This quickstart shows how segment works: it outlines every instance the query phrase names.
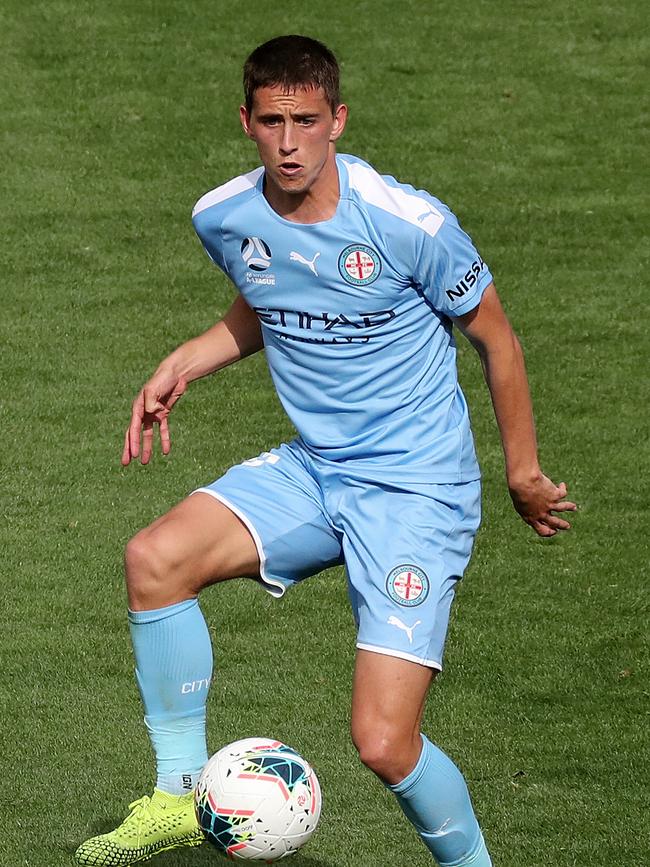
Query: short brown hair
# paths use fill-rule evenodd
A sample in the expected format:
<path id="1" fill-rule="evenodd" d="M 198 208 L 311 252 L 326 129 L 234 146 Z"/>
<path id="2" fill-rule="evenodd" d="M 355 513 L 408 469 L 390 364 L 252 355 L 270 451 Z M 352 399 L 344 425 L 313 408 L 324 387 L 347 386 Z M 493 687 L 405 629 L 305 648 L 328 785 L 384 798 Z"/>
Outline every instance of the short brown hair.
<path id="1" fill-rule="evenodd" d="M 258 88 L 281 85 L 289 92 L 299 88 L 322 88 L 333 114 L 340 103 L 339 78 L 339 67 L 335 55 L 320 41 L 300 35 L 287 35 L 274 38 L 259 46 L 251 53 L 244 65 L 243 76 L 246 109 L 250 113 L 252 109 L 254 93 Z"/>

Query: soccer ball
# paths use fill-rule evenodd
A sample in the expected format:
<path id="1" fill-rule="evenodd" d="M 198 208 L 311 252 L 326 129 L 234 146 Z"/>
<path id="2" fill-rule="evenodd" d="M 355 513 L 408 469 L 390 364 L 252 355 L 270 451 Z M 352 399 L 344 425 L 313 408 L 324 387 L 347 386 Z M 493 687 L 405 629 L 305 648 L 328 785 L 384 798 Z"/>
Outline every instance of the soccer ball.
<path id="1" fill-rule="evenodd" d="M 233 743 L 221 749 L 209 759 L 203 770 L 195 790 L 195 806 L 198 822 L 208 841 L 232 860 L 250 860 L 270 863 L 293 853 L 306 843 L 316 829 L 321 810 L 321 794 L 318 780 L 312 768 L 297 752 L 279 741 L 266 738 L 247 738 Z"/>

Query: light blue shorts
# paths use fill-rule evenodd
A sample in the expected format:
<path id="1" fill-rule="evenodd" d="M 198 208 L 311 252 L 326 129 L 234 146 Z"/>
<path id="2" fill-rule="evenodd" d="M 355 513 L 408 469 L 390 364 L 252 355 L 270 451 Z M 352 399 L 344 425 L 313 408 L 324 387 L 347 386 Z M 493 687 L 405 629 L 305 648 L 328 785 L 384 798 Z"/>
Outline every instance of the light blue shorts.
<path id="1" fill-rule="evenodd" d="M 392 486 L 361 478 L 344 465 L 313 458 L 297 440 L 236 466 L 212 484 L 195 491 L 210 494 L 231 509 L 250 530 L 260 557 L 260 580 L 270 593 L 280 597 L 290 586 L 335 564 L 346 563 L 350 601 L 358 628 L 357 647 L 405 659 L 440 670 L 454 588 L 468 564 L 480 517 L 480 482 L 420 485 L 416 491 L 398 483 Z"/>

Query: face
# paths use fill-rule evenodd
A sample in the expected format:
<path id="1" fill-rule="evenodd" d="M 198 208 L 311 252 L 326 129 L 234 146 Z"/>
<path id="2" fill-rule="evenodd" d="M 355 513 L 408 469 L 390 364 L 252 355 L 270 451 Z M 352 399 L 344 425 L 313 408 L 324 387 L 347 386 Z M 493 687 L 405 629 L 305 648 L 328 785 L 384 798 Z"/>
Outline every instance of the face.
<path id="1" fill-rule="evenodd" d="M 334 142 L 342 135 L 347 116 L 347 107 L 340 104 L 334 115 L 321 88 L 300 88 L 287 93 L 282 86 L 263 87 L 255 91 L 250 114 L 243 105 L 240 110 L 241 121 L 246 135 L 256 143 L 266 174 L 266 182 L 287 194 L 303 194 L 309 191 L 318 180 L 334 168 Z"/>

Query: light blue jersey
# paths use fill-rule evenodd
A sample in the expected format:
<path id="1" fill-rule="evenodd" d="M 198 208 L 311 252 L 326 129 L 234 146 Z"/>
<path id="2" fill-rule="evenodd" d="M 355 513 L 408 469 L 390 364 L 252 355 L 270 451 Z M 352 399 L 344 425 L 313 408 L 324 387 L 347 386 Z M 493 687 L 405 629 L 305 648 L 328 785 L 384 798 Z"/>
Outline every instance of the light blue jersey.
<path id="1" fill-rule="evenodd" d="M 379 173 L 355 156 L 337 155 L 341 197 L 334 217 L 309 226 L 285 220 L 272 209 L 263 195 L 263 167 L 239 177 L 201 197 L 194 210 L 193 224 L 209 256 L 231 279 L 261 322 L 267 360 L 277 392 L 307 451 L 316 459 L 361 467 L 365 478 L 388 481 L 396 476 L 412 483 L 444 484 L 474 481 L 479 475 L 466 403 L 458 383 L 452 319 L 473 310 L 493 277 L 451 210 L 432 196 Z"/>

